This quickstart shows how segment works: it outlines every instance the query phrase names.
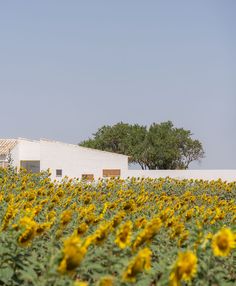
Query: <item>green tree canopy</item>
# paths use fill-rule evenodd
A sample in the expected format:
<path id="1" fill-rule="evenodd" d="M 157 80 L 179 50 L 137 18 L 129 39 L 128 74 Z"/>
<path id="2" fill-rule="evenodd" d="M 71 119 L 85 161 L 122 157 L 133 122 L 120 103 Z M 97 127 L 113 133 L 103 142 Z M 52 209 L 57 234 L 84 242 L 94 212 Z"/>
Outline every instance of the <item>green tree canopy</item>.
<path id="1" fill-rule="evenodd" d="M 136 163 L 140 165 L 142 169 L 187 169 L 189 165 L 192 161 L 199 160 L 204 157 L 203 145 L 197 140 L 192 139 L 192 134 L 189 130 L 185 130 L 182 128 L 176 128 L 171 121 L 159 123 L 160 124 L 154 123 L 148 128 L 134 123 L 133 125 L 121 122 L 111 126 L 103 126 L 89 139 L 80 143 L 79 145 L 86 147 L 107 151 L 128 155 L 130 163 Z"/>

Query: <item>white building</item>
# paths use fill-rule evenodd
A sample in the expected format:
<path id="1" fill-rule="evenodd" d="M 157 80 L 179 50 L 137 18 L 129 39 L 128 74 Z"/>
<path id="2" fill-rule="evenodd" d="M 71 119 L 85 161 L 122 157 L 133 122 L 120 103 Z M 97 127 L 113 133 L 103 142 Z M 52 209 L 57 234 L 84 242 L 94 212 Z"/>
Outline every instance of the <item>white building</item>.
<path id="1" fill-rule="evenodd" d="M 42 139 L 38 141 L 18 138 L 20 139 L 0 139 L 0 166 L 6 167 L 8 163 L 9 155 L 11 155 L 13 167 L 14 166 L 18 168 L 23 167 L 33 172 L 50 169 L 52 174 L 51 179 L 59 179 L 65 176 L 72 178 L 97 179 L 100 177 L 106 177 L 121 176 L 122 178 L 133 177 L 149 177 L 153 178 L 168 177 L 179 179 L 192 179 L 215 180 L 220 179 L 227 181 L 236 181 L 236 170 L 128 170 L 128 156 L 83 147 L 76 145 Z"/>
<path id="2" fill-rule="evenodd" d="M 76 145 L 41 139 L 37 141 L 19 138 L 20 139 L 0 139 L 0 166 L 6 167 L 9 157 L 11 157 L 13 166 L 18 168 L 23 167 L 33 172 L 50 169 L 52 175 L 52 179 L 59 178 L 66 176 L 73 178 L 96 179 L 100 177 L 121 176 L 126 175 L 128 168 L 128 156 L 83 147 Z"/>

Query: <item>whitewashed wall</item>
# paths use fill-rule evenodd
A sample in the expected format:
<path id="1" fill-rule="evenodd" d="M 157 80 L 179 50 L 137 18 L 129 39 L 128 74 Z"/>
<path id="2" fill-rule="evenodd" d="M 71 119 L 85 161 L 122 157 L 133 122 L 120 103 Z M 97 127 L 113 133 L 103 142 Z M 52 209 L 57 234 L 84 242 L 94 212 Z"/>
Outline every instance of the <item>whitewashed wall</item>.
<path id="1" fill-rule="evenodd" d="M 224 181 L 236 181 L 236 170 L 127 170 L 126 174 L 124 174 L 124 178 L 131 177 L 143 177 L 147 178 L 148 177 L 155 178 L 164 177 L 162 178 L 169 177 L 179 179 L 195 179 L 212 180 L 216 180 L 220 178 Z"/>
<path id="2" fill-rule="evenodd" d="M 15 146 L 11 151 L 11 157 L 13 161 L 12 163 L 13 165 L 14 166 L 19 168 L 20 167 L 19 152 L 19 146 L 17 143 Z"/>
<path id="3" fill-rule="evenodd" d="M 63 175 L 64 177 L 66 175 L 71 178 L 77 177 L 81 178 L 81 174 L 94 174 L 95 179 L 102 177 L 102 169 L 121 169 L 121 176 L 123 176 L 127 173 L 128 167 L 128 157 L 126 156 L 99 151 L 74 145 L 57 142 L 53 142 L 45 140 L 40 140 L 41 162 L 41 170 L 47 170 L 49 167 L 52 173 L 52 179 L 56 179 L 56 169 L 62 169 Z"/>
<path id="4" fill-rule="evenodd" d="M 13 160 L 13 164 L 14 166 L 19 168 L 20 166 L 20 161 L 23 160 L 30 160 L 28 161 L 40 160 L 40 142 L 38 141 L 29 140 L 25 139 L 18 139 L 17 142 L 16 146 L 12 149 L 11 154 Z"/>
<path id="5" fill-rule="evenodd" d="M 18 140 L 19 152 L 19 160 L 27 160 L 31 161 L 36 160 L 40 160 L 40 142 L 38 141 L 34 141 L 20 139 Z"/>

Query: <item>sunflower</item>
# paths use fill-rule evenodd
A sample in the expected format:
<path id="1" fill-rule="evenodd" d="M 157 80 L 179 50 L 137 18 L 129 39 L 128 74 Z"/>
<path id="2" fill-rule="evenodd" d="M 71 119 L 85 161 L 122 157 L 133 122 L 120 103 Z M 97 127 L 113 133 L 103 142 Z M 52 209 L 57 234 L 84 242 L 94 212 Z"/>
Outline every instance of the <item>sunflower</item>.
<path id="1" fill-rule="evenodd" d="M 152 253 L 150 249 L 146 248 L 140 250 L 134 259 L 131 261 L 123 274 L 123 281 L 132 282 L 132 283 L 136 282 L 136 275 L 143 272 L 145 270 L 149 270 L 151 266 L 151 257 Z"/>
<path id="2" fill-rule="evenodd" d="M 126 248 L 130 243 L 132 227 L 132 223 L 131 221 L 127 221 L 121 226 L 117 232 L 115 242 L 118 246 L 122 249 Z"/>
<path id="3" fill-rule="evenodd" d="M 27 246 L 31 244 L 31 242 L 35 236 L 35 228 L 31 227 L 27 227 L 23 233 L 19 236 L 18 241 L 21 246 Z"/>
<path id="4" fill-rule="evenodd" d="M 135 222 L 134 224 L 136 229 L 137 228 L 138 229 L 143 227 L 147 222 L 146 218 L 143 216 L 144 217 L 139 217 Z"/>
<path id="5" fill-rule="evenodd" d="M 194 213 L 194 209 L 193 208 L 189 209 L 185 214 L 185 218 L 187 222 L 188 221 L 193 217 Z"/>
<path id="6" fill-rule="evenodd" d="M 102 277 L 99 281 L 98 286 L 112 286 L 114 285 L 113 281 L 114 283 L 114 278 L 110 276 L 104 276 L 106 277 Z"/>
<path id="7" fill-rule="evenodd" d="M 36 235 L 40 235 L 47 231 L 52 225 L 52 223 L 47 222 L 43 222 L 45 223 L 37 224 L 36 229 Z"/>
<path id="8" fill-rule="evenodd" d="M 189 232 L 190 231 L 186 230 L 180 235 L 178 242 L 178 246 L 181 247 L 186 240 L 187 240 L 189 236 Z"/>
<path id="9" fill-rule="evenodd" d="M 121 211 L 115 215 L 112 220 L 112 224 L 113 228 L 116 228 L 121 222 L 125 216 L 125 212 L 123 211 Z"/>
<path id="10" fill-rule="evenodd" d="M 68 274 L 73 273 L 74 273 L 75 269 L 79 266 L 85 255 L 87 251 L 87 248 L 83 245 L 81 245 L 80 238 L 77 236 L 72 236 L 68 238 L 64 241 L 64 247 L 62 251 L 63 255 L 63 257 L 57 270 L 63 274 L 68 273 Z"/>
<path id="11" fill-rule="evenodd" d="M 3 224 L 2 222 L 1 230 L 6 230 L 7 227 L 10 221 L 10 220 L 14 218 L 17 212 L 17 211 L 13 204 L 11 205 L 10 203 L 7 209 L 6 213 L 3 219 Z"/>
<path id="12" fill-rule="evenodd" d="M 109 234 L 111 230 L 112 226 L 113 225 L 109 222 L 104 222 L 106 223 L 101 224 L 98 229 L 97 229 L 93 235 L 93 243 L 97 245 L 100 245 L 105 241 Z"/>
<path id="13" fill-rule="evenodd" d="M 60 222 L 61 226 L 65 227 L 71 220 L 72 218 L 72 214 L 73 214 L 72 210 L 64 210 L 66 211 L 62 212 L 60 219 Z"/>
<path id="14" fill-rule="evenodd" d="M 85 240 L 84 238 L 83 245 L 83 246 L 87 248 L 94 243 L 94 239 L 95 239 L 93 234 L 88 236 L 87 236 Z"/>
<path id="15" fill-rule="evenodd" d="M 150 242 L 158 232 L 162 225 L 162 220 L 161 222 L 160 218 L 153 218 L 146 226 L 137 236 L 132 246 L 132 250 L 134 251 L 140 246 L 146 242 Z"/>
<path id="16" fill-rule="evenodd" d="M 85 223 L 81 223 L 77 228 L 76 230 L 77 234 L 77 235 L 81 235 L 85 234 L 88 229 L 88 225 Z"/>
<path id="17" fill-rule="evenodd" d="M 236 244 L 235 245 L 235 240 L 233 232 L 228 228 L 223 228 L 214 235 L 212 239 L 212 243 L 211 245 L 213 252 L 215 256 L 228 256 L 233 248 L 235 248 Z"/>
<path id="18" fill-rule="evenodd" d="M 19 223 L 17 224 L 17 228 L 23 230 L 18 238 L 18 243 L 22 246 L 28 246 L 36 235 L 37 224 L 32 218 L 25 216 L 19 220 Z"/>
<path id="19" fill-rule="evenodd" d="M 73 285 L 74 286 L 88 286 L 88 283 L 83 281 L 78 281 L 80 280 L 76 281 L 75 281 Z"/>
<path id="20" fill-rule="evenodd" d="M 197 258 L 196 256 L 193 252 L 189 251 L 185 251 L 187 252 L 179 253 L 179 254 L 177 259 L 171 272 L 169 280 L 170 281 L 169 286 L 180 286 L 181 281 L 189 281 L 195 276 L 197 269 Z"/>
<path id="21" fill-rule="evenodd" d="M 171 234 L 170 235 L 171 239 L 179 238 L 185 231 L 185 225 L 181 222 L 176 222 L 172 228 Z"/>

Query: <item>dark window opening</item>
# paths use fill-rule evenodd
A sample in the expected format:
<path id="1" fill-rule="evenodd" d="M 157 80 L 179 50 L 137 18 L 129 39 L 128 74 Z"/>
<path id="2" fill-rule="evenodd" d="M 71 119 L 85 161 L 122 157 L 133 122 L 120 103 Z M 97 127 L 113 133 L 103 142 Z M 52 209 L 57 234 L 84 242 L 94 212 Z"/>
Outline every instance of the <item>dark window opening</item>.
<path id="1" fill-rule="evenodd" d="M 62 169 L 56 169 L 56 176 L 58 177 L 62 177 Z"/>
<path id="2" fill-rule="evenodd" d="M 29 172 L 35 173 L 39 173 L 40 171 L 40 161 L 20 161 L 20 166 L 25 169 Z"/>

